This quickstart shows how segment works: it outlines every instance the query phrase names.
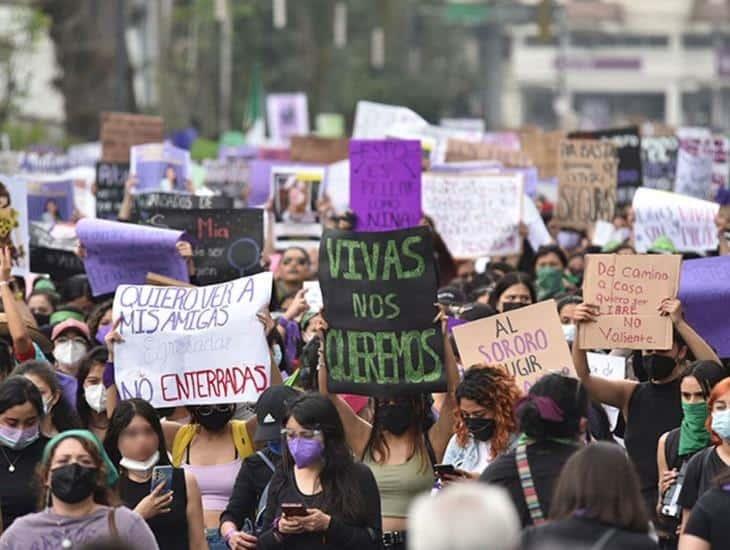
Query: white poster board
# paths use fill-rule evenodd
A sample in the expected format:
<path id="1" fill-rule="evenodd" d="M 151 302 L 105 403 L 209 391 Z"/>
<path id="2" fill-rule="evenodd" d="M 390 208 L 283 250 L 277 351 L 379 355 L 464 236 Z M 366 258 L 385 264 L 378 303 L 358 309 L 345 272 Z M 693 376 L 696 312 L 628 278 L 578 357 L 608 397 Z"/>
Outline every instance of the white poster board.
<path id="1" fill-rule="evenodd" d="M 520 253 L 521 241 L 518 231 L 522 213 L 523 189 L 523 179 L 521 174 L 508 175 L 500 174 L 458 176 L 429 173 L 422 176 L 422 204 L 424 213 L 432 218 L 438 231 L 446 243 L 455 258 L 475 258 L 483 256 L 505 256 Z"/>
<path id="2" fill-rule="evenodd" d="M 413 111 L 405 107 L 360 100 L 357 104 L 352 139 L 382 139 L 388 137 L 388 130 L 397 125 L 404 125 L 415 128 L 429 125 L 427 121 Z"/>
<path id="3" fill-rule="evenodd" d="M 626 357 L 614 356 L 599 353 L 587 352 L 587 358 L 588 364 L 591 374 L 612 380 L 621 380 L 625 379 L 626 373 Z M 604 409 L 607 413 L 612 431 L 615 430 L 620 410 L 614 406 L 604 405 Z"/>
<path id="4" fill-rule="evenodd" d="M 118 328 L 125 342 L 115 345 L 115 381 L 122 399 L 137 397 L 147 400 L 155 407 L 173 407 L 195 404 L 218 404 L 256 401 L 261 392 L 270 386 L 270 355 L 263 325 L 257 318 L 257 313 L 270 302 L 273 274 L 266 272 L 257 275 L 207 287 L 158 287 L 146 285 L 120 285 L 115 293 L 113 316 L 115 320 L 123 318 Z"/>
<path id="5" fill-rule="evenodd" d="M 0 175 L 0 247 L 11 247 L 13 258 L 12 274 L 23 276 L 30 272 L 29 230 L 27 196 L 27 188 L 26 181 L 20 177 Z"/>

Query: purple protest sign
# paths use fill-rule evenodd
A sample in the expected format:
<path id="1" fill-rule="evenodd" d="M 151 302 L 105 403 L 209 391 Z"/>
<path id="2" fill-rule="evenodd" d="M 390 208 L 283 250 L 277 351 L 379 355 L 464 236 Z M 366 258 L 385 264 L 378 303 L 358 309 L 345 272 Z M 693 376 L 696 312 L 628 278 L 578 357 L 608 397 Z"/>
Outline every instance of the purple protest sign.
<path id="1" fill-rule="evenodd" d="M 417 226 L 422 218 L 421 197 L 421 162 L 422 154 L 420 141 L 415 140 L 350 140 L 350 205 L 357 217 L 356 230 L 364 232 L 383 231 L 408 228 Z"/>
<path id="2" fill-rule="evenodd" d="M 309 123 L 307 94 L 301 93 L 268 94 L 267 99 L 267 119 L 270 138 L 276 142 L 286 141 L 293 135 L 309 135 Z"/>
<path id="3" fill-rule="evenodd" d="M 719 256 L 710 258 L 691 260 L 682 263 L 679 292 L 678 296 L 682 303 L 686 320 L 716 351 L 720 357 L 730 357 L 730 326 L 727 322 L 727 313 L 730 308 L 730 286 L 727 282 L 730 278 L 730 256 Z"/>
<path id="4" fill-rule="evenodd" d="M 59 221 L 70 221 L 73 216 L 74 204 L 73 181 L 69 179 L 61 181 L 28 181 L 28 217 L 30 221 L 41 221 L 54 224 Z"/>
<path id="5" fill-rule="evenodd" d="M 190 152 L 179 148 L 167 143 L 138 145 L 130 148 L 130 160 L 131 174 L 138 178 L 137 192 L 150 191 L 186 191 L 186 181 L 190 178 Z"/>
<path id="6" fill-rule="evenodd" d="M 271 195 L 271 168 L 277 164 L 286 164 L 286 161 L 274 161 L 257 159 L 249 162 L 249 193 L 248 202 L 249 206 L 262 206 L 268 201 Z"/>
<path id="7" fill-rule="evenodd" d="M 189 278 L 186 263 L 175 247 L 183 233 L 178 231 L 89 218 L 80 220 L 77 226 L 77 235 L 86 252 L 85 267 L 92 291 L 95 296 L 114 292 L 119 284 L 145 284 L 146 275 L 150 272 L 187 282 Z"/>

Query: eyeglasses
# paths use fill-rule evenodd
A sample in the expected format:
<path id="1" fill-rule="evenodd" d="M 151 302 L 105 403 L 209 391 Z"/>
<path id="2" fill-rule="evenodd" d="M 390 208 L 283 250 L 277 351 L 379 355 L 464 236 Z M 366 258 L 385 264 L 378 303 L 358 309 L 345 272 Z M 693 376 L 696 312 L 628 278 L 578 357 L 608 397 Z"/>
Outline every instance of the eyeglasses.
<path id="1" fill-rule="evenodd" d="M 299 438 L 304 439 L 313 439 L 322 435 L 322 431 L 317 429 L 311 430 L 303 430 L 298 432 L 294 430 L 284 428 L 280 431 L 281 435 L 287 439 L 290 440 Z"/>
<path id="2" fill-rule="evenodd" d="M 200 406 L 196 409 L 198 414 L 201 416 L 209 416 L 216 412 L 227 413 L 233 411 L 233 405 L 214 405 L 210 406 Z"/>
<path id="3" fill-rule="evenodd" d="M 299 265 L 304 266 L 308 264 L 309 263 L 308 259 L 299 257 L 295 258 L 294 258 L 288 257 L 290 258 L 285 258 L 281 261 L 283 265 L 288 265 L 294 262 L 295 262 Z"/>

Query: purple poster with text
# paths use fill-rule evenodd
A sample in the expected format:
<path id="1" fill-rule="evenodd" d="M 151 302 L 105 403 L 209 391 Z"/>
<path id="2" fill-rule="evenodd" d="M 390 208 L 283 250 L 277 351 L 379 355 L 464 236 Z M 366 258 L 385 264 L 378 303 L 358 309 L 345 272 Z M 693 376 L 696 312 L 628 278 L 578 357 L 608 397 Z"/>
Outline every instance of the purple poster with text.
<path id="1" fill-rule="evenodd" d="M 418 225 L 422 217 L 421 200 L 421 165 L 422 153 L 420 141 L 414 140 L 350 140 L 350 207 L 357 216 L 356 231 L 371 232 L 410 228 Z"/>

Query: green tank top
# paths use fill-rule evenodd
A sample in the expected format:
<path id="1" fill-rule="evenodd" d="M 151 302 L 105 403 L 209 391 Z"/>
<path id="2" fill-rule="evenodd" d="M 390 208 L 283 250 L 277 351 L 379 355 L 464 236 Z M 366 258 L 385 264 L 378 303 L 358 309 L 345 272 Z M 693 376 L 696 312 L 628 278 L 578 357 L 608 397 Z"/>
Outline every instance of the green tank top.
<path id="1" fill-rule="evenodd" d="M 378 486 L 381 500 L 381 513 L 383 517 L 389 517 L 406 518 L 410 504 L 414 498 L 425 492 L 429 492 L 434 486 L 434 478 L 431 468 L 421 471 L 421 459 L 419 453 L 415 453 L 411 459 L 402 464 L 377 464 L 368 452 L 362 461 L 370 467 Z"/>

